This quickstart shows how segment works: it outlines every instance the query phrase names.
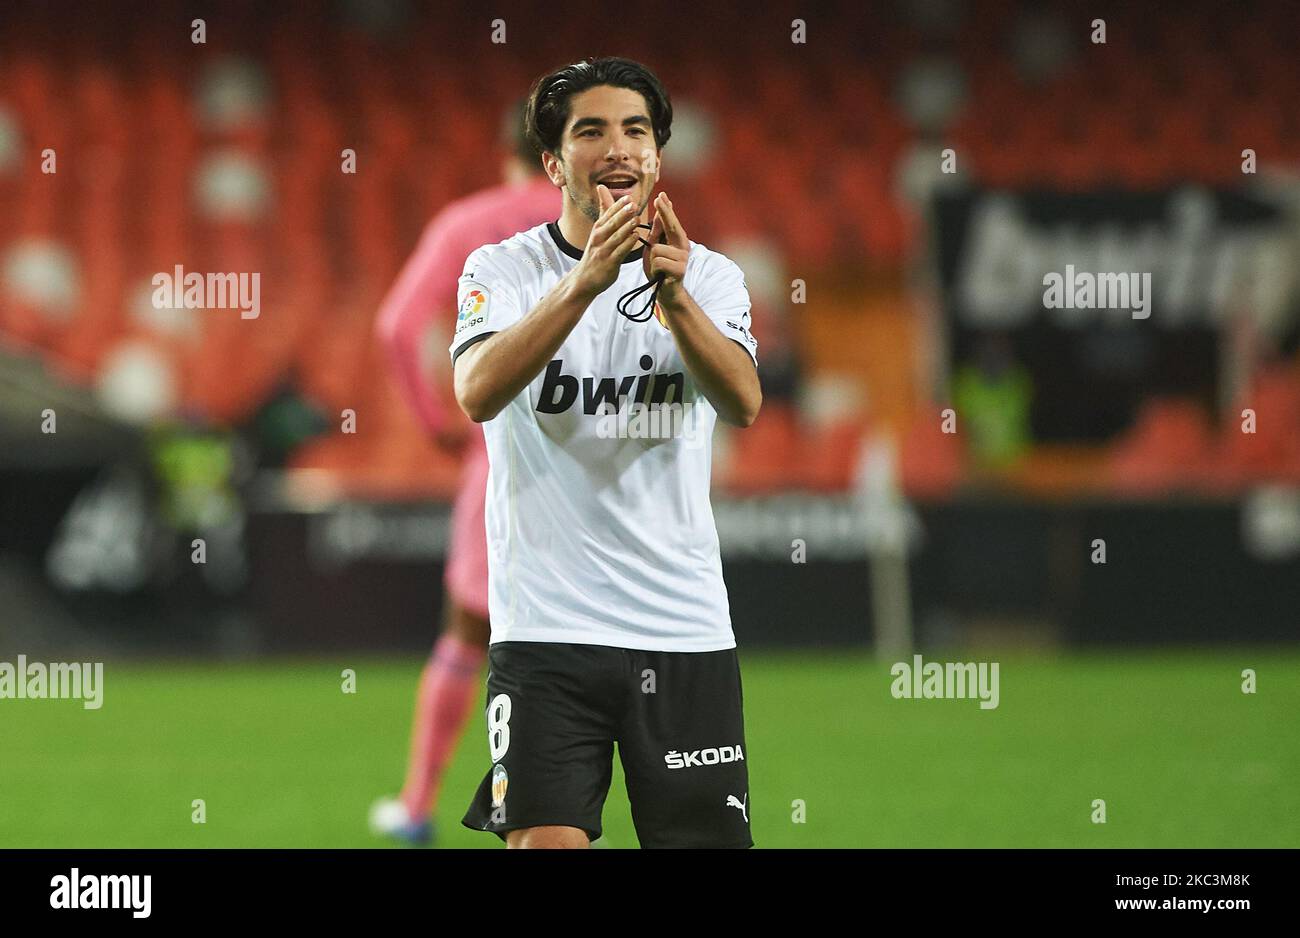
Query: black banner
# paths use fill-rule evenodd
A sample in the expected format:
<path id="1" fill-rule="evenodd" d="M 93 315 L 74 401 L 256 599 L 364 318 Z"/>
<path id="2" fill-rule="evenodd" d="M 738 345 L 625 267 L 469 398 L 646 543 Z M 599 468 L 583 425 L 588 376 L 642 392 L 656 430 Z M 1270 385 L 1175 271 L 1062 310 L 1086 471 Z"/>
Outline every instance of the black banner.
<path id="1" fill-rule="evenodd" d="M 185 923 L 313 922 L 372 925 L 413 914 L 432 928 L 467 918 L 491 928 L 501 919 L 564 913 L 590 919 L 595 911 L 664 919 L 675 928 L 715 919 L 732 923 L 779 907 L 811 925 L 820 910 L 848 911 L 866 921 L 887 919 L 994 923 L 1105 917 L 1143 922 L 1213 922 L 1216 932 L 1229 932 L 1288 909 L 1294 851 L 1196 850 L 889 850 L 862 851 L 674 852 L 668 856 L 643 851 L 517 852 L 509 858 L 486 851 L 0 851 L 0 904 L 7 924 L 34 923 L 56 926 L 172 927 Z"/>
<path id="2" fill-rule="evenodd" d="M 1233 318 L 1252 317 L 1267 329 L 1290 313 L 1292 251 L 1280 235 L 1281 209 L 1261 195 L 1187 188 L 1153 193 L 1111 191 L 1083 194 L 978 191 L 938 196 L 934 209 L 936 259 L 949 335 L 949 360 L 955 389 L 1012 374 L 1015 389 L 990 406 L 1011 410 L 1027 395 L 1029 436 L 1037 441 L 1098 441 L 1129 426 L 1139 401 L 1154 394 L 1191 395 L 1213 411 L 1220 378 L 1218 340 Z"/>

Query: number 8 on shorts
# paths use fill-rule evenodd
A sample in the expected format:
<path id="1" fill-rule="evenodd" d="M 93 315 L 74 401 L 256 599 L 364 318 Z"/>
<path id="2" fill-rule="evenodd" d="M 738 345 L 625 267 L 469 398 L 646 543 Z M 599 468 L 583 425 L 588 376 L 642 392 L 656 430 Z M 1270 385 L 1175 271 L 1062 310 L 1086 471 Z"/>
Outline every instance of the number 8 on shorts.
<path id="1" fill-rule="evenodd" d="M 491 760 L 494 764 L 504 757 L 509 748 L 510 734 L 508 722 L 511 715 L 511 701 L 509 695 L 502 693 L 493 698 L 488 707 L 488 725 Z"/>

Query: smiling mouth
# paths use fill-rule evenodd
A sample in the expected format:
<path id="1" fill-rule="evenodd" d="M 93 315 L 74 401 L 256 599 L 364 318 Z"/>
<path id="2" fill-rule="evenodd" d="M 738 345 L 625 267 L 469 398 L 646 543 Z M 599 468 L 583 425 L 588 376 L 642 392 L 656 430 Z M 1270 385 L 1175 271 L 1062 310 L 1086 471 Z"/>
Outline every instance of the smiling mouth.
<path id="1" fill-rule="evenodd" d="M 627 193 L 637 185 L 636 180 L 629 178 L 621 178 L 609 179 L 601 180 L 599 184 L 603 184 L 617 197 Z"/>

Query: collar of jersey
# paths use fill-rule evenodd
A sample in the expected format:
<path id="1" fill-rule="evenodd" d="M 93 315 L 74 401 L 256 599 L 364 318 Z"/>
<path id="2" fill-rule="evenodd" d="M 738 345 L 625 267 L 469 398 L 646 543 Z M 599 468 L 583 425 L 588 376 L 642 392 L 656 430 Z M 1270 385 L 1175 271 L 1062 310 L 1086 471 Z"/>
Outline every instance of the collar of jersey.
<path id="1" fill-rule="evenodd" d="M 547 223 L 547 229 L 559 249 L 566 255 L 579 260 L 583 257 L 584 251 L 572 245 L 563 237 L 556 222 Z M 640 246 L 629 254 L 621 263 L 625 264 L 640 261 L 644 252 L 644 246 Z"/>

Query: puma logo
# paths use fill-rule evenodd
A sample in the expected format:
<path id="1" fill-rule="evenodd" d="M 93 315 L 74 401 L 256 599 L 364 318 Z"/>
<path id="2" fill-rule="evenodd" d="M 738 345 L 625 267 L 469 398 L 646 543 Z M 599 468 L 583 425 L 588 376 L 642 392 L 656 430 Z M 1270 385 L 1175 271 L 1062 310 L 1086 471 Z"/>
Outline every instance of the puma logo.
<path id="1" fill-rule="evenodd" d="M 747 792 L 743 800 L 738 799 L 733 795 L 727 795 L 726 806 L 730 806 L 735 807 L 741 810 L 743 819 L 748 823 L 746 800 L 747 802 Z"/>

